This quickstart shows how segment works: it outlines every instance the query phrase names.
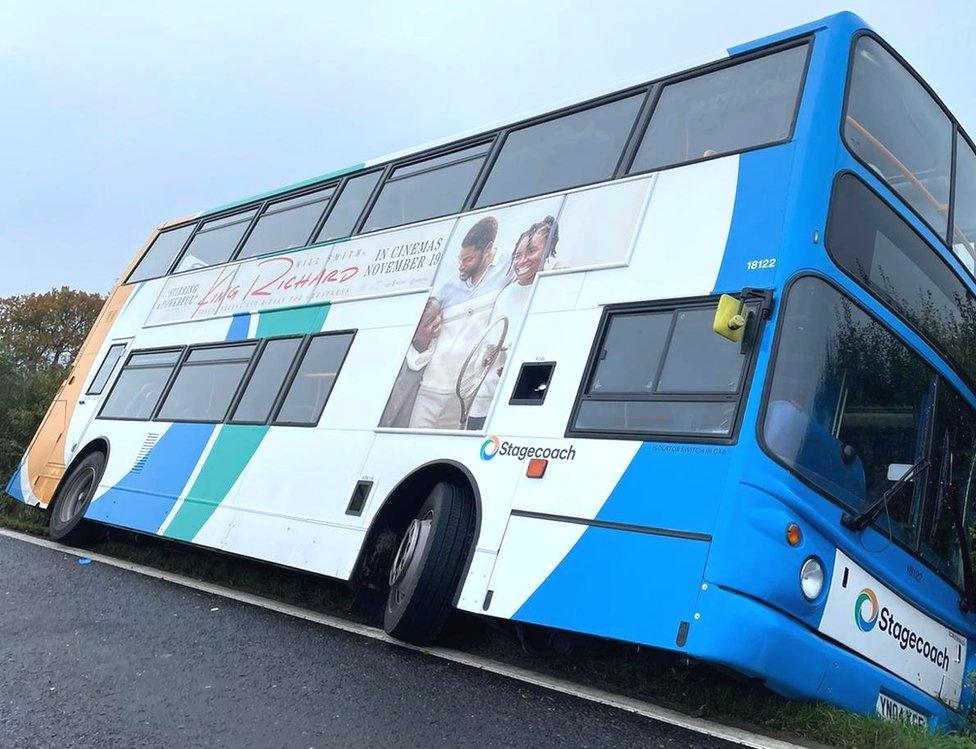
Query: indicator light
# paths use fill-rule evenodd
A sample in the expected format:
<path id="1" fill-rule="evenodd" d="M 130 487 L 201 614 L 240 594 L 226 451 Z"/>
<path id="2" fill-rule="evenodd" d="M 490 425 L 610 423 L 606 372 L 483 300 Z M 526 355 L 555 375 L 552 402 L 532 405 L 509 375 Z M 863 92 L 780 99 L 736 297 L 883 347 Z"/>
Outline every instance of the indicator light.
<path id="1" fill-rule="evenodd" d="M 799 526 L 795 523 L 791 522 L 786 526 L 786 539 L 789 545 L 795 547 L 799 545 L 802 540 L 802 532 Z"/>
<path id="2" fill-rule="evenodd" d="M 535 458 L 531 458 L 527 466 L 526 475 L 529 478 L 542 478 L 546 471 L 548 463 L 548 459 Z"/>

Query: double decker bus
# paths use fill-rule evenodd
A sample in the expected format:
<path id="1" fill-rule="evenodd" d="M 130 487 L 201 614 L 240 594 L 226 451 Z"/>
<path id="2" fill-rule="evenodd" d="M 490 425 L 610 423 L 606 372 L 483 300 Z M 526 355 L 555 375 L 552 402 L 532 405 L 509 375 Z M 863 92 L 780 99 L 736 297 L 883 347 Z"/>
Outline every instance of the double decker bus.
<path id="1" fill-rule="evenodd" d="M 647 645 L 736 670 L 783 694 L 935 726 L 959 724 L 971 706 L 975 598 L 971 555 L 976 431 L 975 281 L 976 155 L 972 142 L 929 86 L 858 17 L 845 13 L 733 48 L 702 63 L 548 112 L 342 170 L 159 226 L 120 277 L 6 491 L 14 498 L 49 509 L 51 537 L 77 543 L 95 523 L 116 526 L 345 580 L 381 600 L 385 630 L 409 642 L 432 642 L 452 609 Z"/>

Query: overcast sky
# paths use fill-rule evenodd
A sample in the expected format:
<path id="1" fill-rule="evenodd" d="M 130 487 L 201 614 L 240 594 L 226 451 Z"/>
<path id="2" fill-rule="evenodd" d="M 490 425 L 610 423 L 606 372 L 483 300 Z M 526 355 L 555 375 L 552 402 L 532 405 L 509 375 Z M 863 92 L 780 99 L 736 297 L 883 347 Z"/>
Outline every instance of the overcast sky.
<path id="1" fill-rule="evenodd" d="M 567 0 L 460 2 L 225 2 L 52 2 L 0 0 L 0 295 L 46 290 L 60 284 L 105 293 L 155 224 L 387 153 L 590 93 L 643 72 L 667 67 L 844 9 L 857 11 L 916 67 L 972 134 L 976 129 L 973 72 L 976 68 L 976 16 L 972 0 L 880 0 L 786 3 L 781 0 L 744 0 L 730 13 L 728 2 L 574 2 Z"/>

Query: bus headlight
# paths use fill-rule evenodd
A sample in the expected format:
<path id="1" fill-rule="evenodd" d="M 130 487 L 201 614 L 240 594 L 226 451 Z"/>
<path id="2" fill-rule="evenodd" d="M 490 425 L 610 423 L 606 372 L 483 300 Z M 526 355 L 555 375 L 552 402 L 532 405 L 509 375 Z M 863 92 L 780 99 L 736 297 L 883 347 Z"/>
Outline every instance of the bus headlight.
<path id="1" fill-rule="evenodd" d="M 822 590 L 824 581 L 824 571 L 821 563 L 816 557 L 810 557 L 805 560 L 800 571 L 800 585 L 804 596 L 807 600 L 811 601 L 817 598 L 820 594 Z"/>

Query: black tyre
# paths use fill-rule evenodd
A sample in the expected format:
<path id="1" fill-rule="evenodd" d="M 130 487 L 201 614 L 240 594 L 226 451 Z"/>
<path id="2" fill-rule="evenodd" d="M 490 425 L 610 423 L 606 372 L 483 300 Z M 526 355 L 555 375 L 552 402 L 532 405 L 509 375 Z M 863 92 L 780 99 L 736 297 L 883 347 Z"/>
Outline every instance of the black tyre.
<path id="1" fill-rule="evenodd" d="M 429 644 L 437 638 L 452 609 L 454 596 L 460 583 L 473 535 L 475 517 L 471 499 L 466 489 L 447 483 L 435 485 L 401 539 L 391 565 L 388 579 L 389 587 L 384 617 L 384 628 L 393 637 L 416 644 Z"/>
<path id="2" fill-rule="evenodd" d="M 96 530 L 93 524 L 84 520 L 84 515 L 91 502 L 104 470 L 106 459 L 102 452 L 93 452 L 77 463 L 62 480 L 55 495 L 50 511 L 49 524 L 49 534 L 52 539 L 72 545 L 80 545 L 92 540 Z"/>

